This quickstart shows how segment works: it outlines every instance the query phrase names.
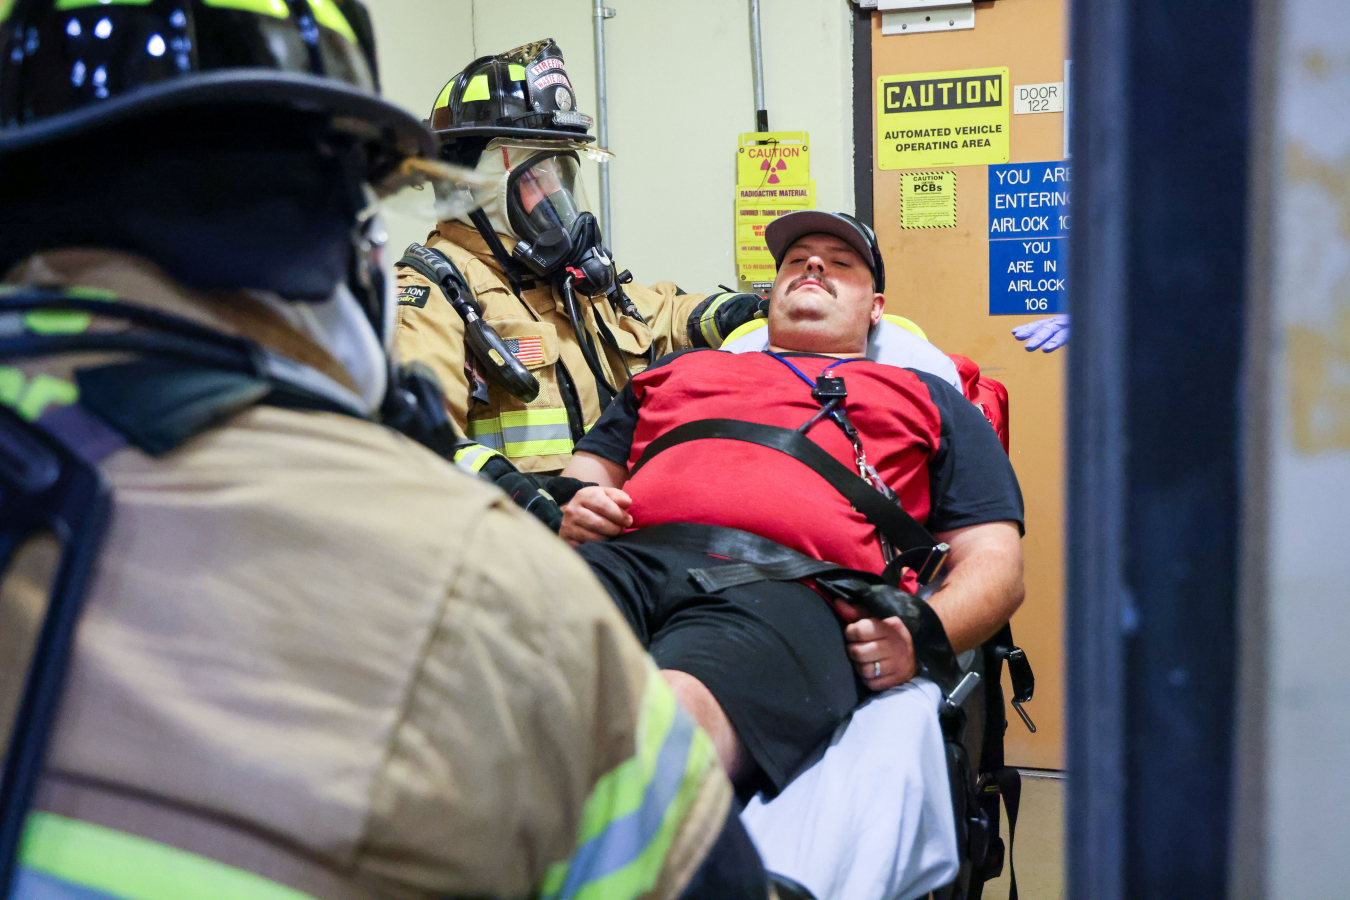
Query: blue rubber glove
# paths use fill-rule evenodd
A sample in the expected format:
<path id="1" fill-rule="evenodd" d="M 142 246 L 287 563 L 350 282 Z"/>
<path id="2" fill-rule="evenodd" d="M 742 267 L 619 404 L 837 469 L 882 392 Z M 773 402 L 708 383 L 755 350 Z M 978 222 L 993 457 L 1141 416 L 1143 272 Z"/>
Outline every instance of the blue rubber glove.
<path id="1" fill-rule="evenodd" d="M 1052 352 L 1068 342 L 1070 331 L 1070 315 L 1061 314 L 1016 327 L 1011 332 L 1018 341 L 1026 341 L 1026 348 L 1028 352 L 1040 349 L 1047 353 Z"/>

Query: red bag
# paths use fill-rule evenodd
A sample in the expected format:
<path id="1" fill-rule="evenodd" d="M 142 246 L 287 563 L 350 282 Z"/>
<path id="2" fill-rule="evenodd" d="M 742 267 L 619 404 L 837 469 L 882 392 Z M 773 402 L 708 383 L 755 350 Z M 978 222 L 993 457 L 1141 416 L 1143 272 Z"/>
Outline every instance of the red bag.
<path id="1" fill-rule="evenodd" d="M 964 356 L 949 354 L 949 358 L 955 363 L 962 382 L 963 392 L 968 399 L 979 408 L 996 432 L 1006 453 L 1009 452 L 1009 396 L 1006 387 L 996 380 L 982 376 L 977 364 Z"/>

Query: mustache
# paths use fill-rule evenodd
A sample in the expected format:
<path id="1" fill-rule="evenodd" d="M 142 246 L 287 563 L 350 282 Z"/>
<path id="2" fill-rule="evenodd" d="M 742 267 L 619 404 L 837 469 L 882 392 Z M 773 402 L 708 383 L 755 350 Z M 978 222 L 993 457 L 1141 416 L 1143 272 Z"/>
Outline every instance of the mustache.
<path id="1" fill-rule="evenodd" d="M 833 281 L 822 276 L 804 274 L 790 282 L 785 293 L 789 293 L 797 289 L 808 280 L 817 282 L 834 297 L 838 297 L 837 287 Z"/>

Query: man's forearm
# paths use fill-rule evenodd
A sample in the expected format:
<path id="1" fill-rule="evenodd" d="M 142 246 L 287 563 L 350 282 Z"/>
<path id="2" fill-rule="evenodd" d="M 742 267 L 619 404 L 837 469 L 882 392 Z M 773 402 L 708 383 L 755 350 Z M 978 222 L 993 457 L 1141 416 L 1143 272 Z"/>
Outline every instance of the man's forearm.
<path id="1" fill-rule="evenodd" d="M 605 487 L 620 488 L 627 481 L 628 472 L 626 467 L 594 454 L 581 451 L 574 454 L 562 473 L 564 477 L 573 478 Z"/>
<path id="2" fill-rule="evenodd" d="M 942 588 L 928 600 L 941 620 L 955 651 L 960 653 L 978 646 L 994 635 L 1019 607 L 1025 595 L 1020 537 L 1015 524 L 999 522 L 962 529 L 938 535 L 939 539 L 951 544 L 948 573 Z"/>

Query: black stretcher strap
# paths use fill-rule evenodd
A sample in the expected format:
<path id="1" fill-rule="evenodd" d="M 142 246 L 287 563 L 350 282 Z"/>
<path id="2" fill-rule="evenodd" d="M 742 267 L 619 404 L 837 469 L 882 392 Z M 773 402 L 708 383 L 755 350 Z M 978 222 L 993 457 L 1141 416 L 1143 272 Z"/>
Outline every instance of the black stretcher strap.
<path id="1" fill-rule="evenodd" d="M 1008 900 L 1018 900 L 1019 896 L 1016 879 L 1013 852 L 1015 840 L 1015 832 L 1020 806 L 1020 774 L 1015 767 L 1003 767 L 990 774 L 991 779 L 997 786 L 1006 808 L 1009 828 L 1007 851 L 1007 860 L 1009 872 L 1009 887 Z"/>
<path id="2" fill-rule="evenodd" d="M 650 443 L 630 473 L 630 478 L 653 458 L 672 447 L 695 440 L 726 439 L 750 443 L 776 450 L 794 458 L 814 471 L 850 502 L 901 554 L 886 567 L 887 581 L 897 583 L 900 568 L 911 568 L 922 584 L 928 584 L 940 569 L 947 551 L 927 530 L 898 504 L 889 500 L 817 444 L 797 431 L 764 424 L 731 419 L 703 419 L 679 425 Z"/>
<path id="3" fill-rule="evenodd" d="M 711 593 L 730 587 L 764 581 L 798 581 L 809 577 L 824 592 L 860 608 L 875 619 L 898 617 L 910 632 L 916 658 L 945 695 L 950 695 L 964 676 L 940 619 L 927 603 L 884 582 L 879 575 L 815 559 L 759 535 L 725 527 L 682 523 L 673 523 L 640 529 L 621 536 L 622 543 L 673 548 L 738 560 L 728 565 L 689 569 L 689 576 L 700 588 Z"/>

